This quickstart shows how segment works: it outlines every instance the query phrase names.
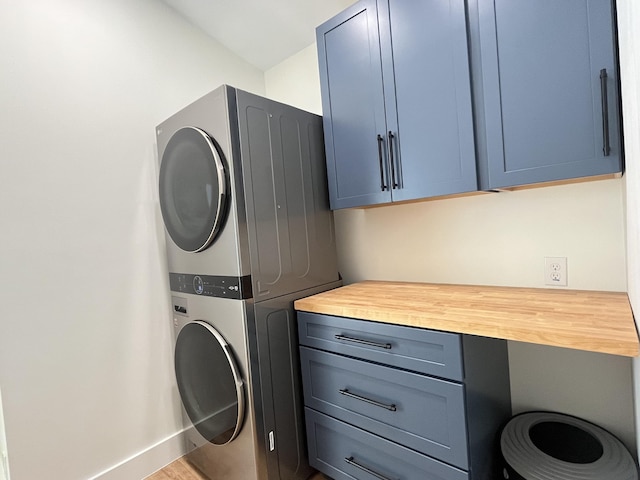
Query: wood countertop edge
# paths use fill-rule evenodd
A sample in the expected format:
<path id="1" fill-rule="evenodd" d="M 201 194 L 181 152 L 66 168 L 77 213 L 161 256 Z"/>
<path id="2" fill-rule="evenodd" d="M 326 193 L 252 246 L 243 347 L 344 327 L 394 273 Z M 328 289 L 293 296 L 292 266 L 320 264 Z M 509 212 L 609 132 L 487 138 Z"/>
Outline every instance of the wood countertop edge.
<path id="1" fill-rule="evenodd" d="M 365 281 L 334 289 L 295 301 L 294 305 L 297 310 L 428 329 L 473 335 L 631 357 L 640 356 L 640 344 L 628 297 L 625 292 L 611 292 L 559 289 L 416 283 L 406 282 Z"/>

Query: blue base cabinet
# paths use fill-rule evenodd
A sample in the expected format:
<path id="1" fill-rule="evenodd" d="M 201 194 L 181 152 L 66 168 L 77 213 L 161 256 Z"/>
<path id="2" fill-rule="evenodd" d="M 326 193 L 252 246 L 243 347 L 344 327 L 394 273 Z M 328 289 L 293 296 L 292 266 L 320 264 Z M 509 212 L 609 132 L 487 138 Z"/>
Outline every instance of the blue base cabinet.
<path id="1" fill-rule="evenodd" d="M 389 441 L 314 410 L 305 408 L 308 435 L 309 449 L 314 459 L 313 465 L 333 480 L 373 479 L 384 480 L 398 479 L 469 480 L 469 474 L 464 471 L 397 444 Z"/>
<path id="2" fill-rule="evenodd" d="M 506 341 L 326 315 L 298 312 L 298 326 L 307 436 L 310 465 L 334 479 L 492 480 L 498 477 L 498 438 L 501 427 L 510 419 L 511 411 Z"/>
<path id="3" fill-rule="evenodd" d="M 330 201 L 332 209 L 371 205 L 622 172 L 617 51 L 615 41 L 615 17 L 612 0 L 361 0 L 316 28 Z"/>

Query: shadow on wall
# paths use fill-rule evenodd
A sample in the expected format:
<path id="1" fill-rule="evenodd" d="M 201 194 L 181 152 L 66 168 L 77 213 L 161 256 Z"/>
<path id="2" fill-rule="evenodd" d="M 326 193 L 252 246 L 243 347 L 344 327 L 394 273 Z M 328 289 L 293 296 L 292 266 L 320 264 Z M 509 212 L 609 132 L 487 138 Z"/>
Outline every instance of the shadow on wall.
<path id="1" fill-rule="evenodd" d="M 9 480 L 9 469 L 7 448 L 5 432 L 3 411 L 2 406 L 2 400 L 1 389 L 0 391 L 0 480 Z"/>

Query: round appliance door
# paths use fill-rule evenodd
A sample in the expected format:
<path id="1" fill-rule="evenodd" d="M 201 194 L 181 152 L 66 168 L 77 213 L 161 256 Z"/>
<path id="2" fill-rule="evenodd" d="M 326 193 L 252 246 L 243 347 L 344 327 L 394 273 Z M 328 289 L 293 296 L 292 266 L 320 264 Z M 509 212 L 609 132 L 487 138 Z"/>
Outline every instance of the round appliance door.
<path id="1" fill-rule="evenodd" d="M 204 131 L 195 127 L 184 127 L 175 132 L 169 140 L 162 156 L 160 172 L 159 191 L 161 210 L 166 228 L 173 241 L 182 249 L 188 252 L 198 252 L 207 248 L 215 239 L 225 221 L 228 193 L 228 184 L 224 166 L 222 153 L 213 139 Z"/>
<path id="2" fill-rule="evenodd" d="M 178 335 L 175 352 L 175 366 L 177 382 L 181 398 L 185 409 L 194 426 L 205 439 L 214 444 L 223 445 L 233 440 L 239 433 L 243 422 L 245 402 L 243 382 L 229 347 L 220 333 L 207 323 L 202 321 L 194 321 L 184 326 Z"/>

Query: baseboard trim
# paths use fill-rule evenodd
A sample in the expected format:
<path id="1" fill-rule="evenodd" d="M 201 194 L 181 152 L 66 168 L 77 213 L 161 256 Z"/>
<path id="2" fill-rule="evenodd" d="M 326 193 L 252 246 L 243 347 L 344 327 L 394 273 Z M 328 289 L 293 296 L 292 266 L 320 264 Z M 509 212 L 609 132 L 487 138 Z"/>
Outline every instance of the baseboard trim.
<path id="1" fill-rule="evenodd" d="M 87 480 L 122 480 L 143 479 L 185 454 L 185 429 L 163 439 L 117 464 L 90 478 Z"/>

